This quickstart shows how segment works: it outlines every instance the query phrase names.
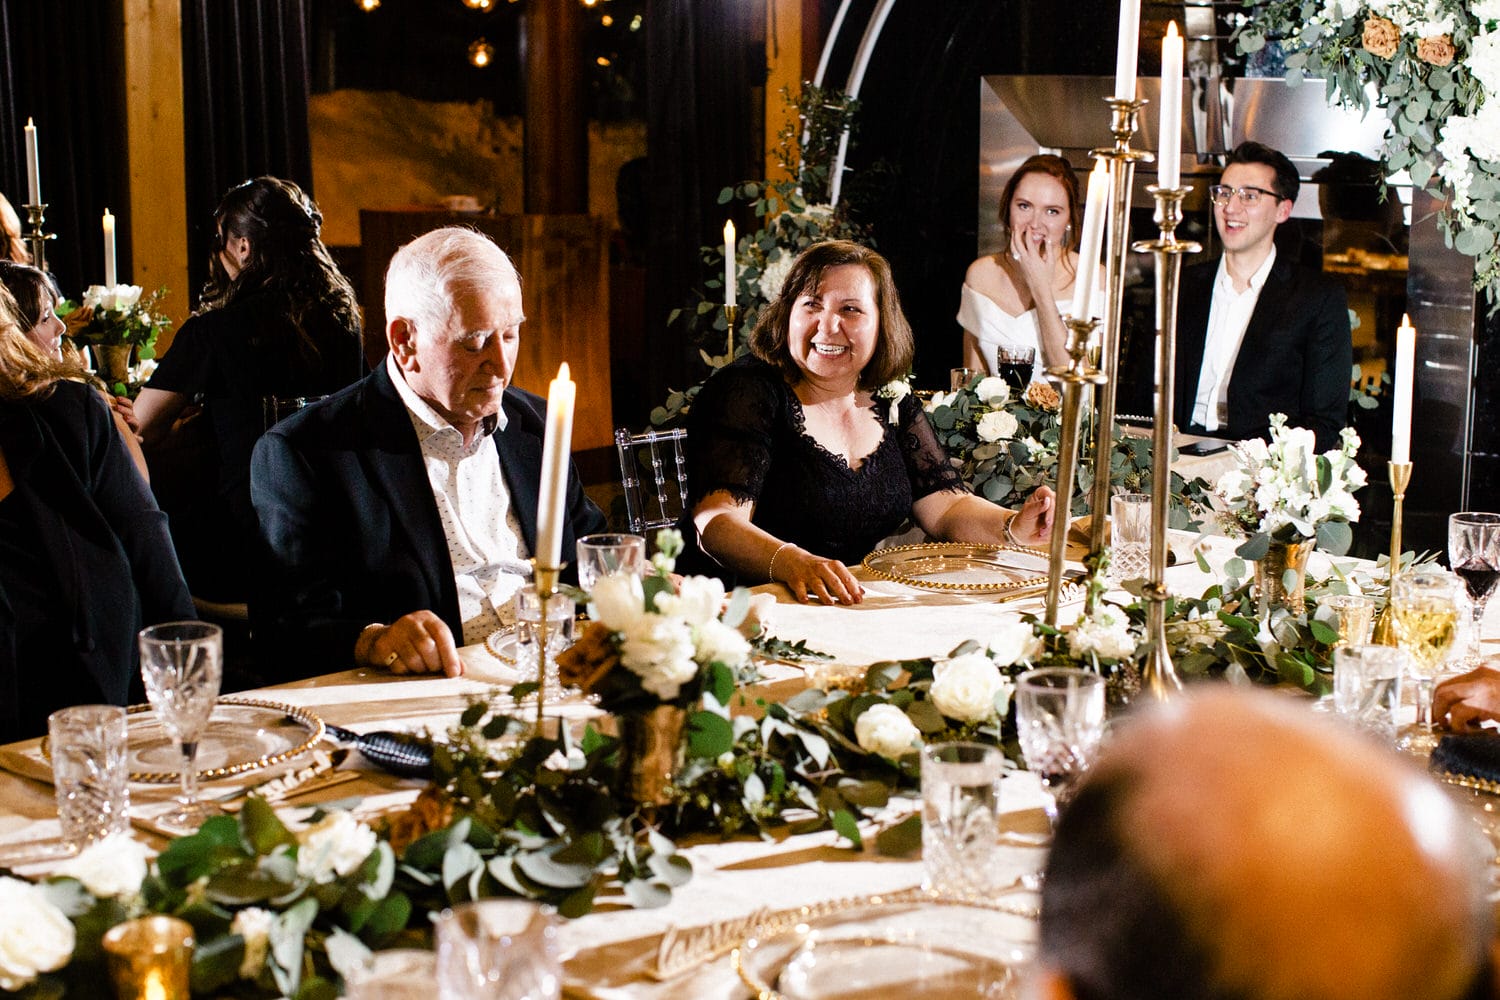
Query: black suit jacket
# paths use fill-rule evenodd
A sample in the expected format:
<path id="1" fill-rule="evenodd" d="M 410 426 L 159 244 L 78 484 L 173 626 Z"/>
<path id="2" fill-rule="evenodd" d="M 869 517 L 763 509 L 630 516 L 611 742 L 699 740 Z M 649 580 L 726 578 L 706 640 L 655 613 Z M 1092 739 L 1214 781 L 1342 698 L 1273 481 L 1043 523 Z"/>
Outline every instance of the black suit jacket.
<path id="1" fill-rule="evenodd" d="M 46 553 L 46 564 L 30 571 L 51 577 L 57 599 L 40 608 L 21 604 L 0 586 L 0 740 L 6 741 L 45 732 L 47 712 L 60 707 L 102 699 L 121 706 L 140 694 L 136 633 L 143 625 L 197 617 L 168 533 L 167 521 L 134 464 L 103 401 L 91 387 L 73 382 L 59 382 L 43 400 L 0 403 L 0 447 L 15 487 L 8 500 L 23 506 L 27 521 L 36 527 L 38 548 Z M 39 621 L 57 655 L 46 663 L 17 663 L 16 628 L 23 622 L 32 627 Z M 18 704 L 18 674 L 21 670 L 41 674 L 26 685 L 33 690 L 44 689 L 51 704 Z"/>
<path id="2" fill-rule="evenodd" d="M 1259 296 L 1236 358 L 1228 388 L 1228 422 L 1213 434 L 1236 439 L 1267 437 L 1270 413 L 1285 413 L 1289 424 L 1314 430 L 1319 450 L 1333 449 L 1346 422 L 1352 364 L 1352 346 L 1345 291 L 1339 282 L 1317 270 L 1296 266 L 1279 253 Z M 1218 259 L 1184 269 L 1180 288 L 1174 408 L 1178 427 L 1191 432 L 1208 433 L 1190 423 L 1204 352 Z"/>
<path id="3" fill-rule="evenodd" d="M 372 622 L 388 623 L 414 610 L 433 610 L 462 642 L 455 580 L 447 544 L 411 420 L 383 364 L 363 380 L 275 425 L 257 444 L 252 460 L 251 491 L 267 562 L 252 613 L 268 671 L 279 676 L 301 676 L 348 667 L 359 631 Z M 545 414 L 543 399 L 511 387 L 502 398 L 508 425 L 492 437 L 527 547 L 534 552 Z M 604 516 L 584 494 L 576 469 L 570 469 L 567 498 L 568 524 L 562 542 L 565 560 L 579 535 L 604 529 Z"/>

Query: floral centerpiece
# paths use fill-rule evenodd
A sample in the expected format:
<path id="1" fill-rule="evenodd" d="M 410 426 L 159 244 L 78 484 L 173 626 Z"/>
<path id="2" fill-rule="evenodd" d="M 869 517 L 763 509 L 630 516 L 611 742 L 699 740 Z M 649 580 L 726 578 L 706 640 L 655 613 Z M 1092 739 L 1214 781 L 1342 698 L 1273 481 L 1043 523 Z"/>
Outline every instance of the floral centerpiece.
<path id="1" fill-rule="evenodd" d="M 978 494 L 996 503 L 1014 502 L 1027 496 L 1038 486 L 1055 480 L 1061 431 L 1059 393 L 1047 383 L 1034 382 L 1018 393 L 999 376 L 978 377 L 956 391 L 933 394 L 924 407 L 941 443 L 960 465 L 964 481 Z M 1149 492 L 1151 480 L 1150 438 L 1129 436 L 1116 424 L 1109 472 L 1112 486 L 1130 492 Z M 1189 481 L 1174 471 L 1170 489 L 1170 527 L 1187 528 L 1195 527 L 1208 506 L 1208 483 L 1200 479 Z M 1072 514 L 1088 514 L 1094 471 L 1090 462 L 1079 462 Z"/>
<path id="2" fill-rule="evenodd" d="M 159 289 L 143 297 L 143 288 L 134 285 L 94 286 L 85 289 L 81 306 L 66 302 L 59 306 L 57 315 L 65 321 L 69 338 L 79 345 L 86 345 L 96 350 L 96 363 L 103 377 L 117 395 L 126 394 L 132 351 L 139 362 L 155 358 L 155 345 L 161 333 L 171 328 L 171 319 L 164 313 L 157 311 L 157 305 L 168 290 Z"/>
<path id="3" fill-rule="evenodd" d="M 1475 288 L 1486 288 L 1492 304 L 1500 304 L 1500 222 L 1493 207 L 1500 199 L 1500 23 L 1500 0 L 1243 0 L 1249 9 L 1235 32 L 1239 51 L 1252 54 L 1273 41 L 1283 46 L 1288 83 L 1298 83 L 1304 74 L 1324 78 L 1329 101 L 1367 111 L 1371 89 L 1388 119 L 1383 153 L 1388 171 L 1408 170 L 1414 185 L 1429 190 L 1446 202 L 1439 220 L 1449 246 L 1476 258 Z"/>
<path id="4" fill-rule="evenodd" d="M 1270 443 L 1255 438 L 1230 446 L 1238 467 L 1222 475 L 1213 491 L 1226 512 L 1227 528 L 1251 535 L 1237 551 L 1241 557 L 1257 561 L 1257 577 L 1263 605 L 1285 602 L 1300 610 L 1306 561 L 1315 542 L 1333 555 L 1346 552 L 1352 539 L 1350 523 L 1358 520 L 1361 507 L 1352 493 L 1366 484 L 1366 474 L 1356 461 L 1360 437 L 1351 427 L 1341 430 L 1340 447 L 1317 455 L 1313 431 L 1287 427 L 1284 414 L 1270 414 Z"/>

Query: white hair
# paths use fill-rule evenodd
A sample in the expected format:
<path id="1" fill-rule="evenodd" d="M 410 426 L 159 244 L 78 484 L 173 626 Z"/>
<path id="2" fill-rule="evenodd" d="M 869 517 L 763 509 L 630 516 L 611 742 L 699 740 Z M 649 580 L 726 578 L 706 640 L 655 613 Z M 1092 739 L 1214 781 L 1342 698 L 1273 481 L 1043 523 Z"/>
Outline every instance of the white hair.
<path id="1" fill-rule="evenodd" d="M 509 257 L 488 237 L 474 230 L 460 227 L 444 227 L 419 236 L 398 249 L 388 266 L 385 282 L 385 311 L 387 323 L 394 318 L 404 318 L 431 332 L 442 328 L 446 323 L 454 302 L 463 292 L 484 293 L 508 279 L 520 284 L 520 277 Z"/>

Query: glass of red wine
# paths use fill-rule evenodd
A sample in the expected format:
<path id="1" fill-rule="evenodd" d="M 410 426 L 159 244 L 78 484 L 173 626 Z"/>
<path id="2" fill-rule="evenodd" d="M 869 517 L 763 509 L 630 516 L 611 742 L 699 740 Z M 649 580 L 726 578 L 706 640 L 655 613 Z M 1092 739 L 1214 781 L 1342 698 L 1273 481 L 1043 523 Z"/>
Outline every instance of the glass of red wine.
<path id="1" fill-rule="evenodd" d="M 1011 347 L 1002 345 L 997 350 L 996 372 L 1011 388 L 1013 397 L 1019 398 L 1031 381 L 1035 357 L 1035 347 Z"/>
<path id="2" fill-rule="evenodd" d="M 1500 579 L 1500 514 L 1480 512 L 1461 512 L 1449 515 L 1448 552 L 1451 569 L 1463 580 L 1472 608 L 1472 616 L 1468 658 L 1477 664 L 1480 658 L 1480 629 L 1487 601 Z"/>

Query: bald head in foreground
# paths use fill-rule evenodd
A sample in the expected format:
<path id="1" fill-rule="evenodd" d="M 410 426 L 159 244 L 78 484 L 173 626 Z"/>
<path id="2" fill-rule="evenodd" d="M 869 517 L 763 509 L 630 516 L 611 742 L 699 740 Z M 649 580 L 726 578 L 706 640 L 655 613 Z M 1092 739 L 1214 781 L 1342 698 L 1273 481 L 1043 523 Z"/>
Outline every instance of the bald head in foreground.
<path id="1" fill-rule="evenodd" d="M 1128 725 L 1090 775 L 1056 831 L 1042 898 L 1040 965 L 1046 970 L 1039 995 L 1052 1000 L 1446 1000 L 1489 995 L 1488 954 L 1492 921 L 1477 830 L 1438 786 L 1393 754 L 1279 696 L 1224 688 L 1190 697 Z"/>

